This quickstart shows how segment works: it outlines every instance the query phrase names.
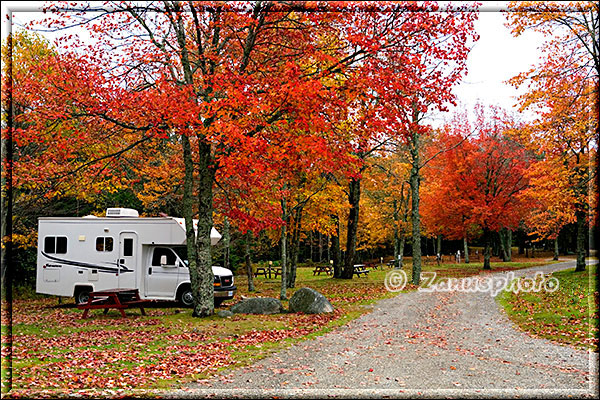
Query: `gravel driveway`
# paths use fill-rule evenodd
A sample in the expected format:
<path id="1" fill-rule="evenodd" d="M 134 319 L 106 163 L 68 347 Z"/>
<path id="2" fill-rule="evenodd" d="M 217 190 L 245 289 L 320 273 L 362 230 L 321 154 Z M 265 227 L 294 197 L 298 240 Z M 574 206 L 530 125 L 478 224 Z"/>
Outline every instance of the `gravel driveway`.
<path id="1" fill-rule="evenodd" d="M 598 355 L 541 339 L 533 338 L 515 328 L 489 292 L 421 292 L 399 293 L 399 295 L 376 303 L 371 312 L 334 331 L 312 340 L 302 342 L 249 366 L 215 378 L 190 385 L 187 389 L 169 392 L 168 397 L 237 397 L 250 398 L 283 397 L 322 398 L 333 397 L 351 398 L 458 397 L 484 398 L 509 397 L 597 397 Z M 574 267 L 575 263 L 570 261 L 562 263 L 516 271 L 515 276 L 543 271 L 544 273 Z"/>

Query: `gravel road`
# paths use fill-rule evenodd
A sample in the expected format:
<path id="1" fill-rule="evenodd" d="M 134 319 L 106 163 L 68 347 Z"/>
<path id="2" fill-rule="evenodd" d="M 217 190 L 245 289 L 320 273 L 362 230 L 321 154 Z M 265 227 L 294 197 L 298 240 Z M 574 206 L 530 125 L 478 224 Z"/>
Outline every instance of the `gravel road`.
<path id="1" fill-rule="evenodd" d="M 396 398 L 417 397 L 440 398 L 486 398 L 509 397 L 541 398 L 562 397 L 597 397 L 598 355 L 530 336 L 515 328 L 489 292 L 423 292 L 415 291 L 377 302 L 371 312 L 334 331 L 312 340 L 302 342 L 249 366 L 209 380 L 195 383 L 185 389 L 166 393 L 168 397 L 264 398 L 268 397 L 339 398 Z M 568 262 L 516 271 L 514 276 L 532 275 L 539 271 L 546 273 L 575 266 L 575 262 Z M 493 273 L 495 279 L 506 273 Z"/>

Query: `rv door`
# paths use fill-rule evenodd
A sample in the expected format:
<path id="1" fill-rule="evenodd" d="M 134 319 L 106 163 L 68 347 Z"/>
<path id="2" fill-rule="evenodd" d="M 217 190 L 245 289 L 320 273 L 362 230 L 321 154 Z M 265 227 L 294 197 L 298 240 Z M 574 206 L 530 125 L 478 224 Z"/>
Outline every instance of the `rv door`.
<path id="1" fill-rule="evenodd" d="M 119 259 L 116 261 L 119 267 L 118 280 L 119 288 L 138 288 L 137 281 L 137 273 L 138 267 L 137 262 L 138 258 L 137 251 L 137 234 L 133 232 L 121 232 L 119 238 Z"/>
<path id="2" fill-rule="evenodd" d="M 146 297 L 151 297 L 167 299 L 174 299 L 178 281 L 178 258 L 171 248 L 165 247 L 156 247 L 152 249 L 152 253 L 149 264 L 146 268 L 145 279 L 146 285 Z"/>

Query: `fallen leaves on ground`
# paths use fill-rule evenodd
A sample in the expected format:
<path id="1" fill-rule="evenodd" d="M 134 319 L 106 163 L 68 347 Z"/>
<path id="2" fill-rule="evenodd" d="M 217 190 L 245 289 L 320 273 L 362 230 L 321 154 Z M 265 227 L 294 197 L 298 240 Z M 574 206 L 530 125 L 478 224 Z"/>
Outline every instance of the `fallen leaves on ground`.
<path id="1" fill-rule="evenodd" d="M 558 289 L 554 291 L 543 290 L 535 291 L 511 291 L 503 294 L 503 301 L 509 317 L 522 329 L 532 335 L 562 343 L 598 351 L 598 308 L 599 299 L 598 291 L 594 291 L 595 285 L 590 285 L 590 277 L 596 277 L 596 266 L 589 266 L 590 271 L 575 272 L 571 270 L 557 272 L 551 275 L 559 281 Z"/>
<path id="2" fill-rule="evenodd" d="M 148 309 L 148 318 L 130 314 L 126 319 L 104 316 L 82 320 L 76 309 L 55 308 L 46 300 L 25 303 L 17 301 L 13 304 L 13 326 L 27 327 L 22 335 L 13 333 L 12 359 L 14 371 L 12 384 L 13 390 L 6 396 L 11 398 L 28 397 L 44 397 L 45 390 L 52 389 L 76 393 L 90 389 L 127 389 L 152 388 L 166 380 L 175 384 L 198 375 L 204 377 L 213 375 L 221 369 L 240 362 L 232 353 L 251 353 L 257 351 L 266 344 L 282 342 L 286 339 L 303 337 L 321 329 L 331 321 L 343 315 L 342 311 L 320 315 L 298 314 L 284 314 L 261 317 L 280 323 L 281 329 L 253 329 L 243 333 L 215 336 L 209 331 L 189 327 L 187 331 L 173 333 L 168 322 L 155 317 L 164 314 L 162 310 Z M 228 321 L 234 326 L 237 321 L 243 321 L 246 316 L 236 315 Z"/>

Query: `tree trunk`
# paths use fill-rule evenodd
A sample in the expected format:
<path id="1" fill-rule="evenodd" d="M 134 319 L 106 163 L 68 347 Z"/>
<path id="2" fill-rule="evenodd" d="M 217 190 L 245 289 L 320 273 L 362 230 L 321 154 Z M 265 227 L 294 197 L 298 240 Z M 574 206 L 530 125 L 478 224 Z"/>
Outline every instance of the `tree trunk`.
<path id="1" fill-rule="evenodd" d="M 399 265 L 400 242 L 399 221 L 400 220 L 399 213 L 399 209 L 397 200 L 393 200 L 393 217 L 394 227 L 393 231 L 394 247 L 394 255 L 393 253 L 394 261 L 394 268 L 400 268 Z"/>
<path id="2" fill-rule="evenodd" d="M 438 235 L 437 237 L 437 241 L 436 254 L 439 254 L 441 257 L 442 251 L 442 235 Z"/>
<path id="3" fill-rule="evenodd" d="M 245 234 L 245 263 L 248 282 L 248 292 L 254 292 L 255 290 L 253 279 L 253 275 L 251 259 L 251 250 L 252 233 L 249 229 Z"/>
<path id="4" fill-rule="evenodd" d="M 507 228 L 503 228 L 499 231 L 500 243 L 501 249 L 503 262 L 511 262 L 511 253 L 512 237 L 511 233 L 512 231 Z"/>
<path id="5" fill-rule="evenodd" d="M 186 241 L 188 258 L 188 262 L 191 285 L 194 301 L 194 310 L 199 303 L 198 298 L 200 295 L 200 283 L 198 271 L 198 262 L 195 235 L 193 224 L 193 200 L 192 196 L 193 190 L 193 162 L 189 138 L 185 135 L 182 135 L 182 142 L 184 165 L 184 186 L 182 203 L 183 211 L 183 216 L 185 220 L 186 232 Z"/>
<path id="6" fill-rule="evenodd" d="M 196 235 L 198 258 L 199 290 L 199 297 L 198 302 L 194 304 L 194 310 L 193 315 L 198 317 L 209 316 L 214 313 L 214 276 L 212 271 L 211 244 L 210 234 L 213 226 L 213 198 L 212 187 L 214 180 L 215 171 L 211 165 L 212 161 L 211 156 L 211 145 L 203 140 L 200 140 L 198 145 L 199 149 L 198 166 L 198 184 L 197 188 L 198 194 L 198 213 L 197 236 Z"/>
<path id="7" fill-rule="evenodd" d="M 403 257 L 406 239 L 404 235 L 402 235 L 400 239 L 399 251 L 396 266 L 396 268 L 399 269 L 403 267 Z"/>
<path id="8" fill-rule="evenodd" d="M 501 228 L 498 232 L 499 239 L 500 245 L 500 249 L 501 253 L 500 257 L 504 263 L 506 260 L 507 256 L 505 248 L 505 241 L 504 232 L 504 228 Z"/>
<path id="9" fill-rule="evenodd" d="M 395 255 L 395 260 L 397 260 L 395 267 L 399 269 L 403 267 L 403 259 L 406 240 L 406 233 L 404 229 L 407 224 L 408 220 L 409 209 L 408 206 L 410 198 L 410 193 L 407 193 L 405 197 L 404 192 L 405 183 L 403 181 L 401 188 L 401 206 L 403 210 L 402 215 L 403 228 L 401 232 L 399 232 L 400 239 L 398 255 Z"/>
<path id="10" fill-rule="evenodd" d="M 319 247 L 318 245 L 319 250 L 318 257 L 318 262 L 321 263 L 322 263 L 323 250 L 323 235 L 320 231 L 318 234 L 319 242 Z"/>
<path id="11" fill-rule="evenodd" d="M 295 222 L 290 215 L 288 227 L 286 230 L 287 238 L 286 237 L 287 255 L 287 259 L 286 282 L 286 288 L 290 288 L 290 278 L 292 267 L 294 255 L 294 242 L 293 235 Z"/>
<path id="12" fill-rule="evenodd" d="M 359 214 L 360 186 L 360 179 L 350 178 L 348 199 L 351 207 L 349 213 L 347 224 L 347 232 L 346 251 L 343 271 L 342 272 L 341 278 L 348 279 L 352 279 L 354 270 L 354 265 Z"/>
<path id="13" fill-rule="evenodd" d="M 214 277 L 212 269 L 210 233 L 213 225 L 212 214 L 213 194 L 212 189 L 215 173 L 212 163 L 211 150 L 211 144 L 202 137 L 198 137 L 198 162 L 197 166 L 198 178 L 197 194 L 198 204 L 198 218 L 197 233 L 193 226 L 193 205 L 194 163 L 189 139 L 185 133 L 182 137 L 182 144 L 185 174 L 184 179 L 183 208 L 186 230 L 186 236 L 190 277 L 194 301 L 193 317 L 200 317 L 212 315 L 214 311 Z M 185 82 L 190 87 L 194 87 L 193 73 L 187 50 L 185 28 L 181 14 L 174 25 L 178 44 L 181 50 L 181 61 Z M 203 122 L 206 127 L 210 126 L 212 120 L 208 119 Z"/>
<path id="14" fill-rule="evenodd" d="M 499 233 L 497 232 L 494 233 L 490 232 L 491 256 L 501 257 L 500 254 L 499 250 L 500 248 L 499 244 L 500 240 Z"/>
<path id="15" fill-rule="evenodd" d="M 554 255 L 553 260 L 557 261 L 559 258 L 559 248 L 558 237 L 558 233 L 554 240 Z"/>
<path id="16" fill-rule="evenodd" d="M 411 134 L 410 150 L 412 168 L 411 169 L 410 180 L 412 207 L 412 256 L 413 260 L 412 275 L 412 283 L 415 285 L 419 285 L 420 281 L 421 267 L 421 242 L 420 219 L 419 207 L 420 165 L 420 154 L 419 156 L 420 138 L 418 133 L 415 129 Z"/>
<path id="17" fill-rule="evenodd" d="M 211 266 L 210 232 L 212 227 L 212 184 L 215 172 L 209 168 L 210 148 L 208 144 L 200 144 L 200 159 L 198 195 L 199 216 L 196 234 L 193 225 L 193 206 L 192 191 L 194 167 L 189 139 L 186 135 L 182 135 L 182 142 L 185 173 L 183 200 L 183 211 L 186 228 L 186 238 L 191 286 L 194 299 L 194 310 L 192 314 L 195 317 L 210 316 L 214 311 L 214 277 Z"/>
<path id="18" fill-rule="evenodd" d="M 310 255 L 309 259 L 312 261 L 314 261 L 313 250 L 313 233 L 312 229 L 309 233 L 309 237 L 310 251 Z"/>
<path id="19" fill-rule="evenodd" d="M 399 262 L 400 246 L 400 242 L 399 235 L 397 229 L 395 229 L 394 232 L 394 255 L 393 253 L 394 261 L 394 266 L 395 268 L 399 268 Z"/>
<path id="20" fill-rule="evenodd" d="M 576 267 L 575 271 L 585 271 L 586 267 L 585 259 L 586 251 L 585 247 L 586 231 L 585 226 L 586 220 L 586 216 L 585 212 L 578 210 L 576 213 L 576 224 L 577 228 L 576 243 L 577 247 L 576 250 L 577 258 Z"/>
<path id="21" fill-rule="evenodd" d="M 287 300 L 286 290 L 287 288 L 287 223 L 289 222 L 289 218 L 287 214 L 287 204 L 285 198 L 281 200 L 282 214 L 282 219 L 284 223 L 281 229 L 281 267 L 282 271 L 281 276 L 281 283 L 280 300 Z"/>
<path id="22" fill-rule="evenodd" d="M 486 270 L 491 270 L 490 256 L 491 250 L 491 233 L 486 227 L 484 230 L 484 239 L 485 243 L 484 252 L 484 260 L 483 269 Z"/>
<path id="23" fill-rule="evenodd" d="M 507 261 L 510 262 L 512 261 L 512 231 L 511 229 L 507 229 L 507 253 L 508 257 Z"/>
<path id="24" fill-rule="evenodd" d="M 341 278 L 342 272 L 342 260 L 340 248 L 340 244 L 339 240 L 340 232 L 339 219 L 337 215 L 332 215 L 336 229 L 336 233 L 332 237 L 332 250 L 333 270 L 333 274 L 334 278 Z"/>
<path id="25" fill-rule="evenodd" d="M 463 239 L 464 255 L 465 263 L 469 264 L 469 255 L 467 238 L 466 235 Z"/>
<path id="26" fill-rule="evenodd" d="M 223 240 L 223 267 L 229 269 L 231 268 L 230 263 L 230 224 L 227 216 L 224 217 L 223 232 L 222 238 Z"/>
<path id="27" fill-rule="evenodd" d="M 293 227 L 293 231 L 291 237 L 290 262 L 290 266 L 288 274 L 287 285 L 289 289 L 295 287 L 296 274 L 298 259 L 300 240 L 301 228 L 302 208 L 298 207 L 295 214 Z"/>

